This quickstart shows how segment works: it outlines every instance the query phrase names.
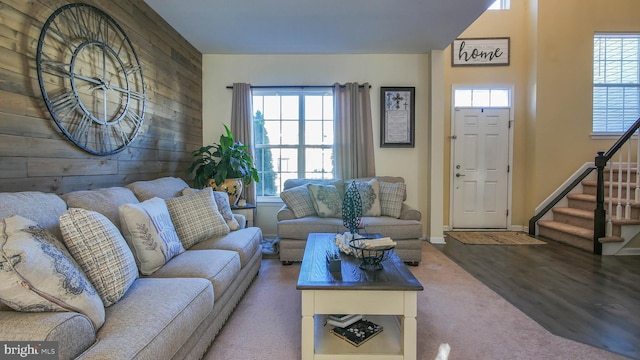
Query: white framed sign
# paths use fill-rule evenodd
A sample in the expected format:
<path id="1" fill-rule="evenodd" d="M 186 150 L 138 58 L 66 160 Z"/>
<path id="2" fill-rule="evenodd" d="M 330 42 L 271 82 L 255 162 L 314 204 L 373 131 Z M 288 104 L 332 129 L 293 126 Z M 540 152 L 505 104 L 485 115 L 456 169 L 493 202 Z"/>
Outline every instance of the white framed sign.
<path id="1" fill-rule="evenodd" d="M 451 66 L 508 66 L 510 62 L 509 50 L 510 44 L 510 37 L 504 37 L 502 38 L 462 38 L 454 40 L 451 47 L 452 53 L 451 59 L 452 61 Z"/>

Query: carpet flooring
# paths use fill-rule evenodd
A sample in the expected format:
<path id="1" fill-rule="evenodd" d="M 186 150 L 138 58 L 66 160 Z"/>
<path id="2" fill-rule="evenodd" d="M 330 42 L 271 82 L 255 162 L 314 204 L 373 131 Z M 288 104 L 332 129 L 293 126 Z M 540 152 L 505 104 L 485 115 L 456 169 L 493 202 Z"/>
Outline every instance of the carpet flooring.
<path id="1" fill-rule="evenodd" d="M 445 234 L 463 243 L 471 245 L 540 245 L 545 244 L 545 242 L 534 238 L 523 232 L 502 231 L 498 232 L 476 231 L 472 232 L 452 231 Z"/>
<path id="2" fill-rule="evenodd" d="M 592 360 L 625 359 L 622 356 L 553 335 L 460 267 L 427 242 L 423 242 L 423 260 L 418 267 L 408 267 L 426 288 L 418 294 L 418 360 L 435 359 L 440 344 L 447 343 L 451 346 L 449 360 L 548 359 L 575 359 Z M 301 263 L 283 267 L 277 259 L 264 259 L 259 274 L 218 335 L 203 359 L 208 360 L 234 359 L 253 360 L 300 359 L 301 294 L 295 287 Z"/>

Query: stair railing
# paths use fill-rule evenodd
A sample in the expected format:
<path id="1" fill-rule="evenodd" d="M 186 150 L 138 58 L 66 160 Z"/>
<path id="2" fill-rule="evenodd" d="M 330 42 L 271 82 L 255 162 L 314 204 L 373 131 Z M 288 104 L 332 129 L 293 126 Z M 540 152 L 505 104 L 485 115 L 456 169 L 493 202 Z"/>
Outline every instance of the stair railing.
<path id="1" fill-rule="evenodd" d="M 632 146 L 628 143 L 640 127 L 640 117 L 634 123 L 616 142 L 607 152 L 599 151 L 595 158 L 595 169 L 597 173 L 596 206 L 594 214 L 593 254 L 602 254 L 602 245 L 598 239 L 612 235 L 612 224 L 614 193 L 614 174 L 617 174 L 618 186 L 617 184 L 616 215 L 617 220 L 623 218 L 629 219 L 631 215 L 631 200 L 630 196 L 631 190 L 631 166 L 632 162 L 631 153 Z M 536 235 L 536 223 L 561 200 L 566 196 L 592 172 L 594 168 L 587 168 L 561 191 L 542 209 L 529 220 L 529 235 Z M 622 206 L 623 186 L 622 182 L 623 176 L 623 168 L 622 153 L 619 153 L 620 157 L 617 168 L 617 173 L 614 173 L 615 168 L 611 158 L 626 144 L 627 145 L 626 178 L 626 191 L 625 206 L 623 215 Z M 640 154 L 640 137 L 636 137 L 637 156 L 635 161 L 636 179 L 634 186 L 634 199 L 636 203 L 640 202 Z M 605 191 L 604 170 L 609 162 L 609 193 L 608 212 L 605 208 Z"/>
<path id="2" fill-rule="evenodd" d="M 595 162 L 597 174 L 596 207 L 594 211 L 594 221 L 593 254 L 602 254 L 602 245 L 598 239 L 612 235 L 612 204 L 614 200 L 613 191 L 613 182 L 614 166 L 611 161 L 613 157 L 625 145 L 627 145 L 626 178 L 626 194 L 624 211 L 623 215 L 622 207 L 623 185 L 622 186 L 623 170 L 622 152 L 619 153 L 619 160 L 617 168 L 617 194 L 616 219 L 630 219 L 631 215 L 631 164 L 632 162 L 630 141 L 635 133 L 640 129 L 640 117 L 635 122 L 616 142 L 607 152 L 598 152 L 595 158 Z M 638 152 L 635 160 L 636 178 L 634 201 L 637 202 L 640 200 L 640 194 L 638 182 L 638 172 L 640 172 L 640 139 L 636 138 Z M 609 211 L 605 211 L 605 191 L 604 170 L 608 163 L 610 163 L 609 168 L 610 172 L 609 181 Z M 609 215 L 607 219 L 607 212 Z"/>

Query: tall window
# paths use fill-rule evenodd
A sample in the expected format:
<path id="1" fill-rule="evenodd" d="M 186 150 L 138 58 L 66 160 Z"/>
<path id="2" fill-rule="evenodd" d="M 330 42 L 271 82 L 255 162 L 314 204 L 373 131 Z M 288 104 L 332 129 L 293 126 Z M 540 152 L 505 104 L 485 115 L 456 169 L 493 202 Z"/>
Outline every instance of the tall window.
<path id="1" fill-rule="evenodd" d="M 253 89 L 254 129 L 256 148 L 256 166 L 261 180 L 257 185 L 257 195 L 261 197 L 279 196 L 285 180 L 293 178 L 334 178 L 334 165 L 333 146 L 334 142 L 333 125 L 333 92 L 332 88 L 292 89 Z"/>
<path id="2" fill-rule="evenodd" d="M 594 39 L 593 94 L 593 134 L 619 134 L 625 132 L 640 116 L 640 34 L 609 34 L 595 34 Z"/>

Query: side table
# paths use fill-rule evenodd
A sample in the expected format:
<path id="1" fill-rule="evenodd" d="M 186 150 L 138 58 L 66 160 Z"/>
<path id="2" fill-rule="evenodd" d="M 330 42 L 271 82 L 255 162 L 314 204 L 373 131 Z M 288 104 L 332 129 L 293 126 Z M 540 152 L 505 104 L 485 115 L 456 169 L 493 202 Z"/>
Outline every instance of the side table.
<path id="1" fill-rule="evenodd" d="M 241 206 L 235 205 L 231 206 L 232 213 L 244 215 L 247 221 L 247 227 L 253 227 L 254 225 L 254 218 L 256 207 L 256 205 L 248 203 L 247 202 L 245 206 Z"/>

